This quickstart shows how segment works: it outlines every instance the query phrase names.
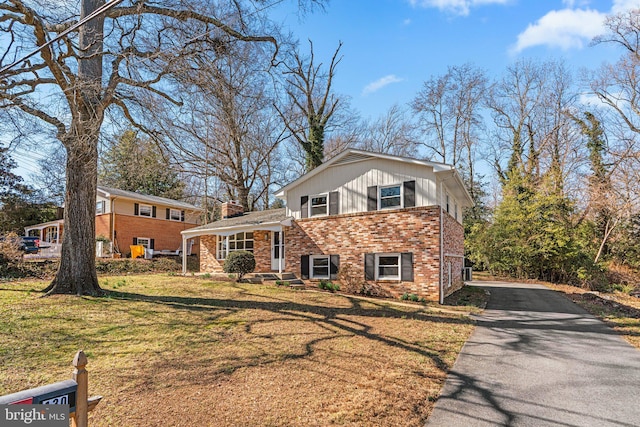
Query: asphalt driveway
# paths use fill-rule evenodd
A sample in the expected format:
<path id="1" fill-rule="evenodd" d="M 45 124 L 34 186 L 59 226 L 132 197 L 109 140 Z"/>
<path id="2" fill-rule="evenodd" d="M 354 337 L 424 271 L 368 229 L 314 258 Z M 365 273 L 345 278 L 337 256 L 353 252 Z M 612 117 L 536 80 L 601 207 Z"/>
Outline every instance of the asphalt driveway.
<path id="1" fill-rule="evenodd" d="M 640 352 L 621 338 L 610 328 L 561 295 L 541 285 L 489 282 L 477 282 L 473 285 L 484 287 L 492 293 L 487 308 L 478 318 L 478 326 L 465 345 L 448 377 L 444 388 L 426 425 L 430 427 L 455 426 L 640 426 Z"/>

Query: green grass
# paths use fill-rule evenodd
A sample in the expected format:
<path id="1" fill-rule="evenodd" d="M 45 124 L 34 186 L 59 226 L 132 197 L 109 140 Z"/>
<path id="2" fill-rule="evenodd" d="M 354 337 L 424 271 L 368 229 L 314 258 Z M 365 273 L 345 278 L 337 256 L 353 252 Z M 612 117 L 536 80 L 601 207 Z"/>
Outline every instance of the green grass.
<path id="1" fill-rule="evenodd" d="M 90 393 L 105 397 L 91 417 L 91 426 L 294 425 L 423 425 L 456 356 L 474 326 L 463 313 L 469 309 L 451 307 L 447 312 L 420 305 L 398 304 L 393 301 L 363 299 L 317 291 L 298 292 L 278 286 L 215 282 L 207 278 L 181 277 L 165 275 L 107 276 L 99 281 L 110 294 L 102 298 L 66 296 L 40 297 L 46 282 L 13 282 L 0 285 L 0 395 L 69 378 L 72 358 L 77 350 L 84 349 L 89 358 Z"/>

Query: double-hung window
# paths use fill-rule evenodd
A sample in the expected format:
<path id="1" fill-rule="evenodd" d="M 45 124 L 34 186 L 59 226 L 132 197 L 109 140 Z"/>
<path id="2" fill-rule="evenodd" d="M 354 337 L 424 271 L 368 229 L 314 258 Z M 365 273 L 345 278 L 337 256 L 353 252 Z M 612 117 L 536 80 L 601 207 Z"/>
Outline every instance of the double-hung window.
<path id="1" fill-rule="evenodd" d="M 170 209 L 170 213 L 169 218 L 171 221 L 181 221 L 181 211 L 176 209 Z"/>
<path id="2" fill-rule="evenodd" d="M 310 203 L 309 207 L 310 211 L 309 213 L 309 217 L 320 216 L 326 216 L 328 213 L 328 194 L 327 193 L 323 194 L 317 195 L 310 197 Z"/>
<path id="3" fill-rule="evenodd" d="M 105 201 L 98 201 L 96 204 L 96 215 L 104 214 L 105 212 Z"/>
<path id="4" fill-rule="evenodd" d="M 310 279 L 330 279 L 330 255 L 310 255 L 311 271 Z"/>
<path id="5" fill-rule="evenodd" d="M 139 216 L 150 217 L 152 217 L 152 206 L 150 205 L 140 204 L 139 207 Z"/>
<path id="6" fill-rule="evenodd" d="M 383 186 L 379 187 L 379 209 L 387 209 L 402 208 L 402 185 L 398 184 L 397 185 Z"/>
<path id="7" fill-rule="evenodd" d="M 376 254 L 376 280 L 400 280 L 401 254 L 399 253 L 392 253 L 390 254 Z"/>

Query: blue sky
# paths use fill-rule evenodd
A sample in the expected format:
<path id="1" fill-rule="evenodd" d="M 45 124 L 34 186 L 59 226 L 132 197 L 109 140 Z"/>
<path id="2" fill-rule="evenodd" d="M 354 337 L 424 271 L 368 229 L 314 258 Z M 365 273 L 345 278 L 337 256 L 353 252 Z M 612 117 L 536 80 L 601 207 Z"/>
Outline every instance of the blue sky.
<path id="1" fill-rule="evenodd" d="M 337 75 L 334 81 L 336 92 L 350 97 L 352 106 L 365 117 L 376 117 L 383 114 L 394 104 L 404 105 L 411 101 L 428 77 L 444 74 L 449 66 L 471 63 L 486 70 L 490 76 L 499 76 L 507 66 L 522 57 L 541 59 L 563 59 L 576 71 L 582 67 L 596 68 L 604 61 L 614 61 L 622 53 L 613 46 L 590 46 L 591 38 L 603 32 L 602 22 L 608 14 L 639 7 L 639 0 L 361 0 L 331 0 L 324 12 L 318 10 L 300 20 L 290 1 L 281 10 L 283 24 L 304 44 L 308 38 L 313 41 L 316 58 L 328 63 L 339 42 L 343 42 L 343 58 L 337 69 Z"/>

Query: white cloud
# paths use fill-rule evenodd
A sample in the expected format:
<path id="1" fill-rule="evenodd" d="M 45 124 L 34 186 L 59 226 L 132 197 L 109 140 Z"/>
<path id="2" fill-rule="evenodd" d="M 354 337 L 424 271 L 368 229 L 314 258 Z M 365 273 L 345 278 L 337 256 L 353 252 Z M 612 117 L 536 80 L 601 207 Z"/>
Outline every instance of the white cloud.
<path id="1" fill-rule="evenodd" d="M 608 13 L 587 8 L 583 9 L 576 9 L 572 8 L 578 3 L 585 5 L 585 1 L 562 0 L 567 8 L 560 10 L 552 10 L 542 17 L 536 22 L 528 26 L 526 30 L 519 34 L 516 43 L 512 49 L 512 53 L 517 53 L 527 48 L 537 46 L 546 46 L 564 49 L 581 48 L 587 45 L 593 38 L 605 31 L 603 24 Z M 635 8 L 640 8 L 640 0 L 613 0 L 610 15 Z"/>
<path id="2" fill-rule="evenodd" d="M 614 0 L 612 8 L 611 13 L 614 14 L 628 10 L 633 9 L 640 8 L 640 0 Z"/>
<path id="3" fill-rule="evenodd" d="M 408 26 L 412 23 L 411 19 L 407 18 L 408 19 L 403 20 L 403 24 L 404 26 Z"/>
<path id="4" fill-rule="evenodd" d="M 581 48 L 594 37 L 603 32 L 603 24 L 606 14 L 593 10 L 580 10 L 564 9 L 557 11 L 551 11 L 541 18 L 534 24 L 530 24 L 524 32 L 520 33 L 513 51 L 518 52 L 530 47 L 542 45 L 560 48 L 566 50 L 573 48 Z"/>
<path id="5" fill-rule="evenodd" d="M 392 74 L 393 75 L 388 75 L 377 80 L 369 84 L 363 89 L 362 94 L 364 96 L 375 92 L 390 84 L 397 83 L 404 80 L 400 78 Z"/>
<path id="6" fill-rule="evenodd" d="M 492 4 L 505 4 L 511 0 L 408 0 L 411 6 L 415 7 L 430 8 L 436 8 L 440 10 L 454 13 L 460 15 L 465 16 L 469 15 L 471 8 Z"/>

